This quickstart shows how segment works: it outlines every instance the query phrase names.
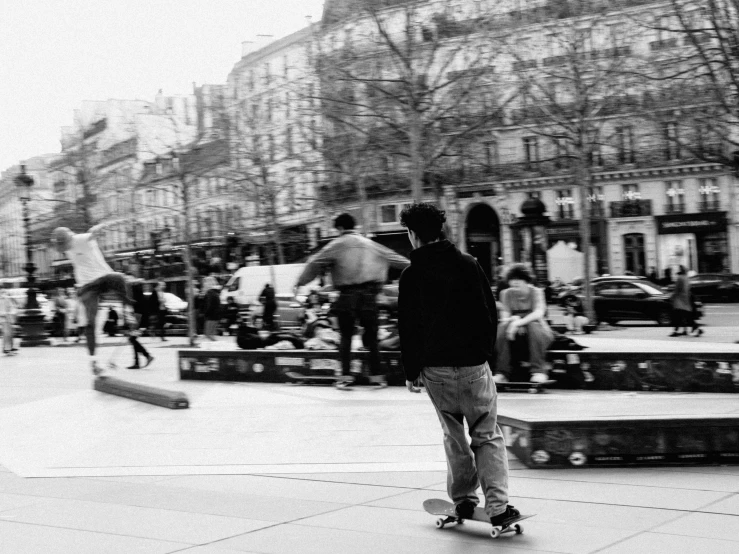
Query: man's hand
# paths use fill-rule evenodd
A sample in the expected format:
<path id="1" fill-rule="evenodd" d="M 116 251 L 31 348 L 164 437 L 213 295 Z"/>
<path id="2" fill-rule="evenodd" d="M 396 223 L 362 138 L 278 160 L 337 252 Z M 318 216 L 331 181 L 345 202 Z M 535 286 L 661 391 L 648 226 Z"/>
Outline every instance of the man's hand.
<path id="1" fill-rule="evenodd" d="M 409 392 L 414 393 L 420 393 L 421 391 L 420 387 L 417 386 L 417 381 L 410 381 L 406 380 L 406 386 Z"/>
<path id="2" fill-rule="evenodd" d="M 517 321 L 511 321 L 506 331 L 506 336 L 509 341 L 513 341 L 515 338 L 518 332 L 519 328 Z"/>

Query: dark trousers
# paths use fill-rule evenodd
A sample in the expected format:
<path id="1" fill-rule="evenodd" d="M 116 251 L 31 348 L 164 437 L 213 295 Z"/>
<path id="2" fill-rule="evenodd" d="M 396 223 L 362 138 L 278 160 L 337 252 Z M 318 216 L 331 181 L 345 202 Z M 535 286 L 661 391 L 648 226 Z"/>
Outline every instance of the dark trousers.
<path id="1" fill-rule="evenodd" d="M 369 367 L 370 375 L 381 375 L 381 367 L 378 346 L 377 334 L 378 330 L 378 311 L 376 297 L 381 289 L 381 283 L 363 283 L 365 284 L 340 287 L 340 295 L 332 308 L 338 319 L 341 340 L 339 348 L 343 374 L 350 375 L 351 363 L 351 345 L 355 327 L 355 322 L 358 320 L 363 329 L 363 345 L 369 352 Z"/>
<path id="2" fill-rule="evenodd" d="M 149 358 L 149 354 L 147 350 L 141 345 L 136 336 L 131 335 L 133 336 L 129 336 L 129 341 L 132 345 L 134 350 L 134 365 L 139 367 L 139 354 L 143 355 L 145 358 Z"/>
<path id="3" fill-rule="evenodd" d="M 158 334 L 161 339 L 165 339 L 165 327 L 166 311 L 160 311 L 155 313 L 156 323 L 156 327 Z"/>
<path id="4" fill-rule="evenodd" d="M 263 310 L 263 328 L 271 330 L 274 328 L 274 316 L 276 312 L 277 308 L 276 302 L 271 302 L 267 301 L 264 305 Z"/>

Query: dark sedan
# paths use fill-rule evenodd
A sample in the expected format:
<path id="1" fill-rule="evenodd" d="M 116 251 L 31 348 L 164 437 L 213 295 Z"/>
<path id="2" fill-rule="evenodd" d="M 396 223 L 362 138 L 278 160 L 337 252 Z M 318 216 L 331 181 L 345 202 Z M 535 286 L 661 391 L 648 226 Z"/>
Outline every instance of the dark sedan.
<path id="1" fill-rule="evenodd" d="M 639 320 L 654 321 L 663 326 L 669 326 L 672 322 L 672 311 L 668 293 L 659 287 L 644 280 L 629 278 L 618 278 L 602 279 L 592 283 L 592 290 L 594 309 L 598 321 L 613 324 L 623 320 Z M 580 290 L 574 292 L 565 299 L 565 303 L 572 304 L 582 304 L 583 294 Z"/>
<path id="2" fill-rule="evenodd" d="M 739 275 L 726 273 L 718 274 L 697 274 L 689 278 L 691 286 L 691 293 L 698 299 L 702 301 L 712 301 L 735 302 L 739 301 Z"/>

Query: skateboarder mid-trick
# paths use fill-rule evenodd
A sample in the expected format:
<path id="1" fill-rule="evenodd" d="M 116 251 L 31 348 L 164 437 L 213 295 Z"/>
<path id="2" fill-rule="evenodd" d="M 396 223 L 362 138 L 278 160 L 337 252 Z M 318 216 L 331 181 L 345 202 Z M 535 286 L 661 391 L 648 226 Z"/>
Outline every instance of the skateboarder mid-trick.
<path id="1" fill-rule="evenodd" d="M 65 253 L 73 265 L 76 283 L 80 287 L 78 291 L 78 300 L 82 303 L 87 319 L 85 333 L 93 374 L 98 375 L 102 373 L 103 369 L 96 356 L 95 322 L 101 295 L 108 293 L 116 295 L 124 304 L 124 320 L 128 323 L 131 319 L 130 307 L 134 304 L 124 275 L 116 272 L 107 264 L 97 242 L 97 238 L 104 224 L 100 224 L 91 228 L 87 233 L 75 234 L 69 228 L 63 227 L 56 228 L 52 234 L 52 241 L 59 252 Z"/>
<path id="2" fill-rule="evenodd" d="M 443 236 L 442 229 L 446 220 L 444 212 L 429 203 L 408 205 L 401 213 L 401 224 L 406 227 L 412 247 L 411 264 L 402 274 L 399 287 L 399 325 L 402 359 L 408 391 L 419 392 L 416 381 L 422 378 L 441 424 L 448 469 L 447 489 L 458 518 L 471 519 L 479 502 L 476 489 L 481 484 L 485 499 L 485 511 L 493 526 L 506 526 L 520 517 L 520 512 L 508 503 L 508 465 L 505 441 L 497 421 L 497 393 L 490 367 L 495 365 L 494 344 L 498 319 L 496 305 L 488 280 L 479 264 L 472 256 L 462 253 Z M 468 424 L 470 443 L 465 435 L 465 419 Z"/>

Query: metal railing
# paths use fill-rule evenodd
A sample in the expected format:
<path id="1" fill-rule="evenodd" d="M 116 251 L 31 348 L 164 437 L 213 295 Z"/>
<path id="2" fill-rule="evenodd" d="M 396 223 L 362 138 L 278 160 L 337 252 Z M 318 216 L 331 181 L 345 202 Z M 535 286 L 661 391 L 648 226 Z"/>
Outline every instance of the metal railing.
<path id="1" fill-rule="evenodd" d="M 640 199 L 638 200 L 629 200 L 613 202 L 610 203 L 611 218 L 630 217 L 635 217 L 652 215 L 652 207 L 651 200 Z"/>

